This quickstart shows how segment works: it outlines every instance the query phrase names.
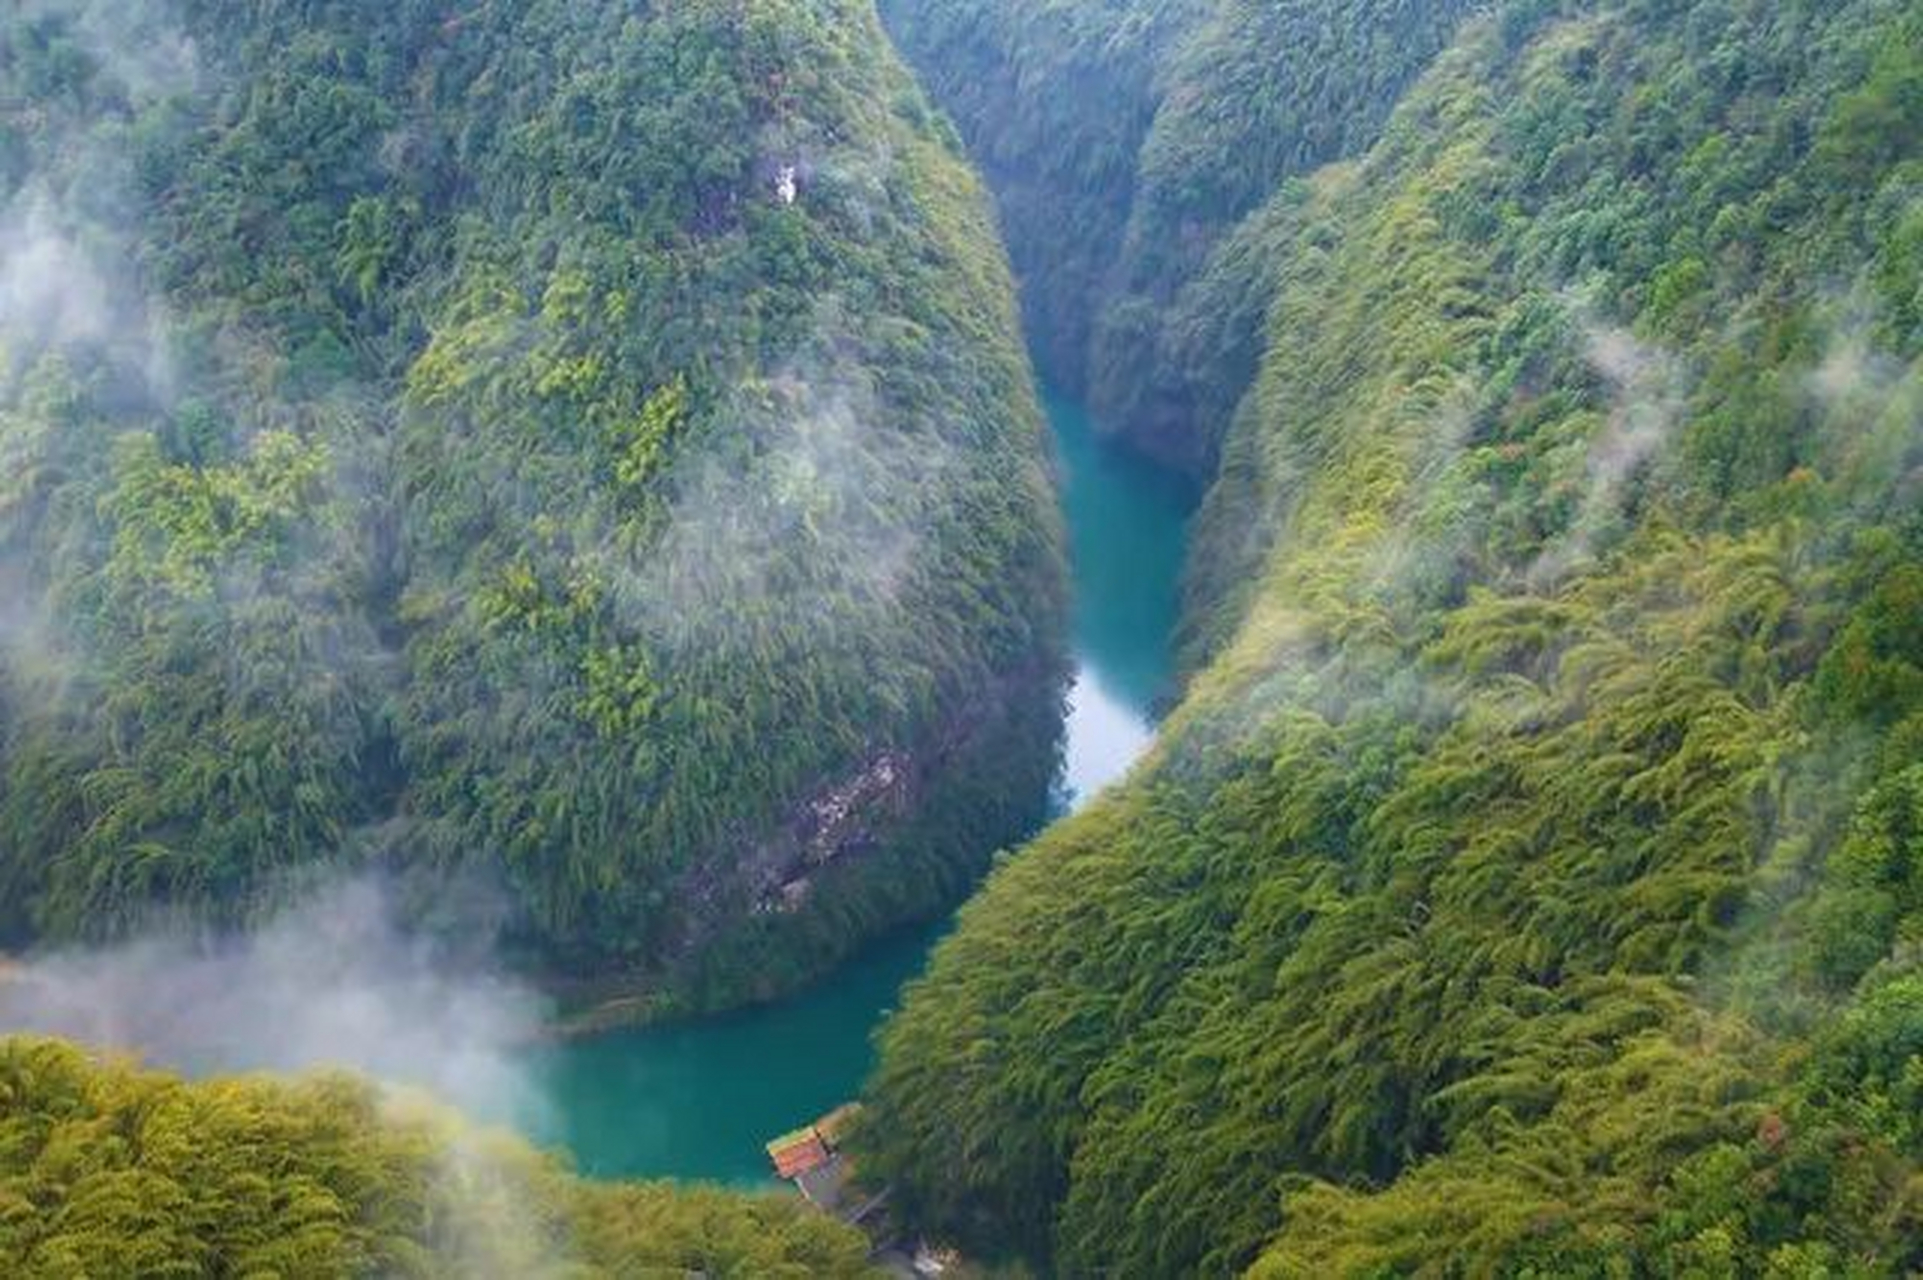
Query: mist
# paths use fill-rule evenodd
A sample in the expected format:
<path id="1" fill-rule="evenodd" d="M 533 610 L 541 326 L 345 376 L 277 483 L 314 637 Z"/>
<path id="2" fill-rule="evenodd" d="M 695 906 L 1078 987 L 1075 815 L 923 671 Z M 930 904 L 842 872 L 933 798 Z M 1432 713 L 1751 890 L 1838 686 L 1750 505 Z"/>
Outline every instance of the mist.
<path id="1" fill-rule="evenodd" d="M 544 1104 L 535 1083 L 516 1061 L 516 1052 L 539 1034 L 548 1005 L 532 989 L 504 975 L 494 964 L 492 931 L 480 920 L 456 943 L 403 929 L 390 886 L 378 878 L 360 877 L 335 883 L 276 915 L 247 935 L 217 937 L 168 929 L 103 949 L 58 951 L 30 958 L 0 980 L 0 1032 L 51 1033 L 104 1049 L 132 1052 L 150 1064 L 199 1075 L 254 1071 L 292 1072 L 338 1068 L 360 1072 L 386 1084 L 427 1090 L 484 1119 L 526 1125 L 539 1121 Z"/>
<path id="2" fill-rule="evenodd" d="M 169 18 L 162 5 L 131 0 L 17 0 L 26 18 L 65 17 L 84 50 L 108 72 L 128 99 L 137 104 L 194 90 L 200 80 L 200 62 L 195 44 Z"/>
<path id="3" fill-rule="evenodd" d="M 927 531 L 914 516 L 893 515 L 878 508 L 876 495 L 930 492 L 957 463 L 938 436 L 892 423 L 870 378 L 839 346 L 846 342 L 841 306 L 831 299 L 818 306 L 812 342 L 770 374 L 735 388 L 711 437 L 716 444 L 679 463 L 670 524 L 661 544 L 624 586 L 630 621 L 695 650 L 731 636 L 744 601 L 776 609 L 820 643 L 837 623 L 833 601 L 851 601 L 889 614 L 900 607 L 902 592 L 919 562 Z"/>
<path id="4" fill-rule="evenodd" d="M 1583 444 L 1574 517 L 1570 527 L 1548 544 L 1525 576 L 1535 586 L 1546 589 L 1591 560 L 1597 549 L 1619 531 L 1635 478 L 1667 447 L 1685 419 L 1689 371 L 1671 353 L 1595 316 L 1585 302 L 1574 304 L 1585 362 L 1602 383 L 1608 399 L 1608 415 Z"/>

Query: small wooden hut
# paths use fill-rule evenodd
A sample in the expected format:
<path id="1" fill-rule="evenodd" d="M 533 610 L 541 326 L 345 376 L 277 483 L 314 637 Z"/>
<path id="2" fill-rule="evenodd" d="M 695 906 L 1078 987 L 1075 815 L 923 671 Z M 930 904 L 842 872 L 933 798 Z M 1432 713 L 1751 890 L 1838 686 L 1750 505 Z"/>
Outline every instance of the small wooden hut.
<path id="1" fill-rule="evenodd" d="M 829 1163 L 834 1159 L 834 1154 L 813 1125 L 782 1136 L 768 1143 L 766 1149 L 778 1177 L 792 1181 Z"/>

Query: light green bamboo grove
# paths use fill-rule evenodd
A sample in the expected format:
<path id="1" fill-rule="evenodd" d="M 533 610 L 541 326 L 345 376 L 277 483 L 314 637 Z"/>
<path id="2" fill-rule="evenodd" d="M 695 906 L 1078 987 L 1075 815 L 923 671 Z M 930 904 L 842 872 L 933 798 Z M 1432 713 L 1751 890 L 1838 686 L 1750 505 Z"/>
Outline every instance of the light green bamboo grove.
<path id="1" fill-rule="evenodd" d="M 218 1275 L 586 1278 L 700 1274 L 738 1278 L 870 1275 L 863 1236 L 787 1197 L 730 1195 L 719 1190 L 587 1183 L 507 1135 L 476 1130 L 424 1099 L 384 1097 L 353 1079 L 325 1076 L 281 1082 L 246 1077 L 187 1083 L 122 1063 L 93 1061 L 57 1041 L 0 1040 L 0 1266 L 18 1276 Z"/>
<path id="2" fill-rule="evenodd" d="M 929 913 L 1040 817 L 1061 714 L 1062 569 L 1040 431 L 994 226 L 963 152 L 993 186 L 1040 367 L 1169 463 L 1210 475 L 1185 591 L 1181 698 L 1135 777 L 1002 861 L 882 1033 L 858 1156 L 907 1223 L 996 1263 L 1062 1276 L 1899 1276 L 1923 1262 L 1923 18 L 1909 0 L 886 1 L 881 14 L 930 89 L 931 107 L 853 0 L 707 0 L 675 5 L 180 1 L 133 9 L 113 28 L 77 0 L 0 24 L 0 943 L 103 936 L 170 914 L 239 925 L 332 868 L 379 865 L 416 889 L 479 874 L 509 889 L 513 956 L 547 976 L 649 991 L 658 1012 L 774 995 L 886 923 Z M 147 1259 L 304 1273 L 853 1273 L 863 1259 L 849 1234 L 764 1201 L 582 1186 L 540 1159 L 340 1081 L 180 1083 L 25 1040 L 0 1047 L 0 1259 L 32 1273 L 140 1271 Z M 819 797 L 896 752 L 920 763 L 786 913 L 763 884 Z"/>
<path id="3" fill-rule="evenodd" d="M 1910 4 L 1545 2 L 1504 4 L 1465 23 L 1351 161 L 1282 183 L 1194 286 L 1233 288 L 1267 327 L 1253 382 L 1210 391 L 1236 408 L 1196 539 L 1187 618 L 1188 689 L 1147 772 L 1001 866 L 885 1031 L 866 1142 L 919 1220 L 984 1251 L 1014 1252 L 1063 1275 L 1900 1275 L 1923 1265 L 1923 1156 L 1913 1118 L 1923 1078 L 1917 773 L 1923 747 L 1923 531 L 1915 489 L 1923 454 L 1923 23 Z M 1385 81 L 1339 58 L 1311 78 L 1273 82 L 1307 120 L 1339 84 Z M 1021 22 L 987 0 L 934 7 L 985 24 Z M 1404 6 L 1409 21 L 1442 20 L 1446 6 Z M 1262 25 L 1237 24 L 1260 63 Z"/>
<path id="4" fill-rule="evenodd" d="M 158 2 L 108 20 L 75 0 L 0 21 L 0 171 L 10 259 L 27 285 L 0 359 L 0 543 L 11 599 L 0 679 L 0 925 L 8 942 L 99 937 L 168 916 L 242 924 L 332 868 L 375 865 L 421 886 L 477 874 L 507 891 L 510 943 L 526 966 L 673 1007 L 718 1007 L 793 987 L 886 926 L 935 914 L 1044 814 L 1059 725 L 1062 567 L 1039 418 L 985 201 L 862 5 L 717 0 L 646 12 L 621 4 L 486 5 Z M 811 802 L 890 751 L 913 761 L 908 790 L 843 834 L 854 855 L 814 874 L 803 910 L 768 912 L 769 877 L 800 873 L 780 847 Z M 42 297 L 28 272 L 68 273 Z M 779 196 L 782 167 L 795 170 L 798 200 Z"/>

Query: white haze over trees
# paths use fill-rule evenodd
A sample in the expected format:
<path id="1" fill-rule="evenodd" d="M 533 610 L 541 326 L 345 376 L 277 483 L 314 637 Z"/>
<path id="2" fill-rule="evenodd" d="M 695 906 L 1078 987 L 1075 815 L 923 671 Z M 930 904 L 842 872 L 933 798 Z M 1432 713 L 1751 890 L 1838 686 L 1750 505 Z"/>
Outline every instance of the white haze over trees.
<path id="1" fill-rule="evenodd" d="M 540 1030 L 546 1004 L 536 993 L 493 969 L 491 935 L 485 928 L 429 939 L 399 927 L 389 887 L 361 877 L 328 887 L 243 936 L 212 937 L 179 931 L 158 932 L 116 946 L 53 952 L 14 969 L 0 985 L 0 1030 L 55 1034 L 98 1047 L 134 1051 L 150 1063 L 196 1074 L 348 1067 L 389 1083 L 424 1088 L 486 1118 L 531 1123 L 540 1119 L 541 1099 L 515 1056 Z"/>

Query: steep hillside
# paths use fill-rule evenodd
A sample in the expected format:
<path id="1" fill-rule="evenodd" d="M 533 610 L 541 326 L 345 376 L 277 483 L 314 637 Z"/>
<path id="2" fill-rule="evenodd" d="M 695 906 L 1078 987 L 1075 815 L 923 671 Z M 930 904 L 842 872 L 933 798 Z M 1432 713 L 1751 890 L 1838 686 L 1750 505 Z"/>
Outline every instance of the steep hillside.
<path id="1" fill-rule="evenodd" d="M 1041 375 L 1070 390 L 1084 391 L 1096 306 L 1126 234 L 1142 147 L 1155 120 L 1161 90 L 1159 74 L 1185 35 L 1206 16 L 1209 0 L 1066 0 L 1035 4 L 1007 4 L 974 0 L 880 0 L 879 9 L 890 34 L 939 106 L 954 121 L 993 192 L 1018 279 L 1031 347 Z"/>
<path id="2" fill-rule="evenodd" d="M 702 0 L 651 11 L 625 4 L 170 0 L 139 6 L 44 0 L 0 21 L 0 711 L 0 942 L 101 937 L 164 916 L 242 923 L 332 868 L 378 862 L 434 898 L 451 879 L 505 887 L 511 937 L 527 964 L 583 989 L 707 1006 L 767 995 L 802 980 L 873 932 L 951 903 L 1000 845 L 1041 820 L 1059 727 L 1062 568 L 1041 432 L 1003 266 L 981 198 L 862 4 L 844 0 Z"/>
<path id="3" fill-rule="evenodd" d="M 694 1274 L 738 1278 L 868 1276 L 866 1239 L 791 1198 L 737 1196 L 718 1191 L 583 1182 L 506 1136 L 474 1131 L 426 1104 L 385 1099 L 348 1078 L 319 1077 L 285 1083 L 226 1078 L 191 1084 L 117 1063 L 98 1063 L 59 1043 L 19 1039 L 0 1041 L 0 1268 L 15 1276 L 229 1275 L 572 1278 Z"/>
<path id="4" fill-rule="evenodd" d="M 883 19 L 939 104 L 952 115 L 996 195 L 1042 373 L 1087 397 L 1102 424 L 1147 452 L 1197 476 L 1209 472 L 1231 411 L 1254 373 L 1268 297 L 1249 264 L 1265 250 L 1271 205 L 1294 200 L 1286 180 L 1363 149 L 1374 139 L 1401 89 L 1431 60 L 1472 5 L 1468 0 L 1295 0 L 1281 4 L 1228 0 L 1123 0 L 1101 5 L 1029 5 L 996 0 L 884 0 Z"/>
<path id="5" fill-rule="evenodd" d="M 1309 177 L 1262 217 L 1265 252 L 1242 260 L 1270 301 L 1261 370 L 1235 417 L 1194 551 L 1190 693 L 1143 772 L 999 868 L 886 1031 L 866 1140 L 912 1213 L 979 1249 L 1012 1248 L 1067 1274 L 1897 1275 L 1923 1267 L 1923 976 L 1923 234 L 1923 16 L 1899 1 L 1525 0 L 1475 19 L 1405 94 L 1366 153 Z"/>

